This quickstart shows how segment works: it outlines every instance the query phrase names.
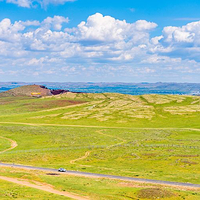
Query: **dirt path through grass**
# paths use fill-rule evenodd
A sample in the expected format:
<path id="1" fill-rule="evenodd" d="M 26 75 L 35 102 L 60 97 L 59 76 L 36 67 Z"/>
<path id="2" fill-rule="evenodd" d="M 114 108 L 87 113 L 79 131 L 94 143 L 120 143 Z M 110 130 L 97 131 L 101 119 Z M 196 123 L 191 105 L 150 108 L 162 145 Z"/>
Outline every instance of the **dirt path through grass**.
<path id="1" fill-rule="evenodd" d="M 72 199 L 81 200 L 86 200 L 90 199 L 86 197 L 82 197 L 76 194 L 71 193 L 57 190 L 52 188 L 54 187 L 53 186 L 48 184 L 43 184 L 39 182 L 34 181 L 35 184 L 28 182 L 30 181 L 24 180 L 13 178 L 6 177 L 4 176 L 0 176 L 0 179 L 17 184 L 37 189 L 51 193 L 63 196 L 68 197 Z"/>
<path id="2" fill-rule="evenodd" d="M 95 132 L 99 133 L 97 134 L 105 135 L 105 136 L 120 140 L 122 141 L 122 142 L 111 145 L 105 148 L 108 149 L 109 149 L 115 146 L 124 144 L 124 143 L 128 141 L 124 139 L 119 137 L 107 134 L 103 133 L 102 130 L 100 130 Z"/>
<path id="3" fill-rule="evenodd" d="M 76 161 L 83 160 L 85 159 L 90 155 L 91 151 L 87 151 L 84 156 L 81 157 L 70 161 L 70 164 L 75 164 Z"/>
<path id="4" fill-rule="evenodd" d="M 196 128 L 172 128 L 168 127 L 164 128 L 160 127 L 156 128 L 148 128 L 126 127 L 116 127 L 96 126 L 80 125 L 76 125 L 60 124 L 52 124 L 38 123 L 34 123 L 18 122 L 0 122 L 0 124 L 11 124 L 20 125 L 37 126 L 49 126 L 66 127 L 71 127 L 88 128 L 92 128 L 109 129 L 124 129 L 141 130 L 187 130 L 196 131 L 200 131 L 200 129 Z"/>
<path id="5" fill-rule="evenodd" d="M 107 146 L 106 149 L 109 149 L 115 146 L 123 144 L 127 141 L 119 137 L 106 134 L 101 131 L 103 130 L 98 130 L 100 131 L 95 131 L 99 134 L 102 135 L 116 139 L 121 140 L 122 142 Z M 78 158 L 70 161 L 70 164 L 76 164 L 75 162 L 86 159 L 88 156 L 89 158 L 89 156 L 92 151 L 87 151 L 84 156 Z M 91 167 L 90 165 L 79 165 L 82 166 L 86 166 Z M 100 168 L 102 167 L 97 167 Z M 104 148 L 103 150 L 105 150 Z"/>
<path id="6" fill-rule="evenodd" d="M 0 155 L 1 154 L 5 152 L 9 151 L 17 147 L 18 146 L 17 142 L 11 139 L 1 136 L 0 137 L 0 138 L 8 140 L 10 143 L 11 141 L 11 147 L 2 151 L 0 151 Z"/>

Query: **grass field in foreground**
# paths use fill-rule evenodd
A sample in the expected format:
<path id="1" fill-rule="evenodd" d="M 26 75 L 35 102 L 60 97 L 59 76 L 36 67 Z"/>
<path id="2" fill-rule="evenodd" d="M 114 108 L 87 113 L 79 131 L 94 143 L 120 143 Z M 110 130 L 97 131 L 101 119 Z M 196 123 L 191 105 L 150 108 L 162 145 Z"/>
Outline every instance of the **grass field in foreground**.
<path id="1" fill-rule="evenodd" d="M 51 199 L 52 200 L 64 200 L 69 199 L 71 198 L 64 197 L 46 192 L 45 191 L 41 191 L 33 188 L 22 186 L 2 180 L 0 180 L 0 186 L 1 184 L 0 191 L 0 199 L 3 200 L 17 199 L 21 199 L 26 200 L 24 199 L 34 200 L 38 199 L 43 200 Z"/>
<path id="2" fill-rule="evenodd" d="M 60 191 L 65 191 L 88 197 L 93 200 L 108 200 L 143 199 L 153 199 L 176 200 L 198 200 L 200 197 L 199 191 L 188 191 L 181 188 L 172 188 L 164 186 L 153 185 L 149 184 L 129 182 L 113 180 L 92 178 L 82 177 L 77 177 L 66 175 L 51 175 L 51 173 L 48 173 L 36 171 L 27 171 L 20 169 L 4 168 L 0 169 L 1 176 L 16 178 L 19 180 L 26 180 L 32 183 L 38 184 L 39 183 L 43 185 L 47 184 Z M 44 200 L 49 199 L 49 200 L 60 199 L 69 199 L 58 195 L 48 194 L 48 193 L 22 186 L 18 186 L 9 182 L 5 182 L 0 180 L 1 187 L 0 192 L 0 198 L 5 200 L 12 199 L 40 199 Z"/>
<path id="3" fill-rule="evenodd" d="M 19 144 L 16 148 L 10 151 L 0 154 L 0 162 L 18 163 L 28 165 L 48 167 L 55 168 L 64 167 L 70 170 L 76 170 L 99 173 L 122 175 L 135 177 L 184 182 L 199 183 L 200 175 L 200 160 L 199 131 L 180 129 L 165 130 L 159 129 L 110 129 L 59 127 L 27 126 L 5 125 L 0 127 L 0 134 L 5 137 L 14 139 Z"/>

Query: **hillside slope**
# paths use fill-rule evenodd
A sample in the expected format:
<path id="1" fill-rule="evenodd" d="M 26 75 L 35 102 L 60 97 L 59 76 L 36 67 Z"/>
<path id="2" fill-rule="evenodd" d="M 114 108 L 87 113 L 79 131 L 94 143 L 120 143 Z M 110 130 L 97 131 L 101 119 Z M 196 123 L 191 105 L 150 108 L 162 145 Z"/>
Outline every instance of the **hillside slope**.
<path id="1" fill-rule="evenodd" d="M 200 127 L 200 97 L 196 96 L 164 95 L 140 95 L 136 96 L 113 93 L 77 93 L 68 92 L 58 95 L 45 96 L 40 99 L 29 98 L 27 101 L 16 96 L 9 99 L 10 103 L 8 103 L 8 99 L 0 98 L 0 102 L 3 106 L 0 107 L 0 116 L 2 116 L 4 121 L 18 121 L 32 123 L 47 123 L 87 125 L 102 126 L 149 127 Z M 18 114 L 18 119 L 14 116 Z M 16 103 L 12 103 L 13 99 Z"/>
<path id="2" fill-rule="evenodd" d="M 37 95 L 41 97 L 48 96 L 57 95 L 69 92 L 69 90 L 55 89 L 49 89 L 46 87 L 42 85 L 24 85 L 26 86 L 21 86 L 4 92 L 0 93 L 0 97 L 4 97 L 19 96 L 37 96 Z"/>
<path id="3" fill-rule="evenodd" d="M 39 85 L 25 85 L 27 86 L 23 86 L 16 88 L 12 89 L 2 93 L 0 93 L 0 97 L 17 96 L 32 96 L 32 93 L 40 93 L 42 97 L 43 96 L 48 96 L 52 95 L 51 92 L 51 90 Z"/>

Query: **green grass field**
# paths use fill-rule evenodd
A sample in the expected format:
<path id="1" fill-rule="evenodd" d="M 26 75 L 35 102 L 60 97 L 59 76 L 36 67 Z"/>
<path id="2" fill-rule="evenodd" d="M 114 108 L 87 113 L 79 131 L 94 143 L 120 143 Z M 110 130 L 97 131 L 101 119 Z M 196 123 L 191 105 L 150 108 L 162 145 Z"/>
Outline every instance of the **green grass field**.
<path id="1" fill-rule="evenodd" d="M 108 93 L 104 94 L 82 94 L 69 93 L 51 97 L 45 97 L 41 99 L 30 99 L 30 97 L 2 97 L 0 100 L 1 107 L 0 108 L 0 121 L 11 121 L 31 123 L 69 124 L 80 125 L 115 127 L 128 127 L 151 128 L 149 127 L 158 128 L 187 128 L 200 128 L 200 97 L 188 96 L 158 95 L 149 95 L 137 96 L 117 94 L 112 94 Z"/>
<path id="2" fill-rule="evenodd" d="M 61 95 L 36 99 L 29 97 L 0 97 L 0 137 L 0 152 L 9 148 L 9 141 L 5 138 L 9 138 L 17 142 L 18 146 L 11 150 L 0 154 L 0 162 L 12 163 L 55 168 L 63 167 L 69 170 L 76 170 L 90 172 L 128 176 L 133 177 L 173 181 L 182 182 L 199 183 L 200 175 L 200 97 L 186 96 L 158 95 L 150 95 L 136 96 L 117 94 L 81 94 L 69 93 Z M 100 183 L 96 188 L 99 192 L 94 199 L 100 199 L 101 193 L 106 195 L 106 191 L 100 190 L 101 186 Z M 131 199 L 137 199 L 137 195 L 133 191 Z M 128 194 L 130 188 L 124 187 Z M 104 199 L 115 199 L 111 196 Z M 185 199 L 196 199 L 189 196 Z M 120 199 L 130 199 L 125 197 Z M 92 178 L 89 182 L 93 182 Z M 90 191 L 88 188 L 86 192 Z"/>
<path id="3" fill-rule="evenodd" d="M 0 162 L 16 163 L 55 168 L 64 167 L 71 170 L 77 170 L 91 172 L 131 176 L 135 177 L 184 182 L 199 183 L 200 171 L 200 163 L 199 131 L 176 129 L 171 130 L 151 129 L 110 129 L 59 127 L 41 127 L 10 125 L 5 125 L 0 127 L 0 132 L 4 137 L 11 138 L 18 142 L 18 147 L 10 151 L 0 154 Z M 89 155 L 82 159 L 88 151 Z"/>
<path id="4" fill-rule="evenodd" d="M 197 191 L 188 191 L 181 188 L 169 188 L 171 187 L 153 185 L 141 183 L 136 183 L 114 180 L 82 177 L 78 177 L 66 175 L 50 175 L 49 173 L 33 171 L 27 171 L 20 169 L 5 168 L 0 170 L 1 176 L 16 178 L 32 182 L 33 183 L 47 184 L 53 186 L 57 190 L 62 191 L 66 191 L 83 196 L 90 197 L 90 199 L 101 200 L 113 200 L 136 199 L 153 199 L 176 200 L 181 200 L 185 199 L 190 200 L 198 200 L 200 197 L 200 193 Z M 0 180 L 1 187 L 0 192 L 0 199 L 7 199 L 5 200 L 14 199 L 45 199 L 53 200 L 62 199 L 68 199 L 68 198 L 33 189 L 27 187 L 21 186 L 20 187 L 15 184 Z"/>

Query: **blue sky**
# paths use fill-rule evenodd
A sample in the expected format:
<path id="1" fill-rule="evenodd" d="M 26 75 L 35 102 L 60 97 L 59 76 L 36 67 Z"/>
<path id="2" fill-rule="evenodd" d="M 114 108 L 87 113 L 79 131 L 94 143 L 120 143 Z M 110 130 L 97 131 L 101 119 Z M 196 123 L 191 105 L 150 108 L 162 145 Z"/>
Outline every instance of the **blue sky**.
<path id="1" fill-rule="evenodd" d="M 156 82 L 160 81 L 167 82 L 200 82 L 200 1 L 194 0 L 176 0 L 162 1 L 154 0 L 150 1 L 144 0 L 136 1 L 132 0 L 114 1 L 100 0 L 24 0 L 0 0 L 0 81 L 51 81 L 66 82 L 70 81 L 117 82 Z"/>

